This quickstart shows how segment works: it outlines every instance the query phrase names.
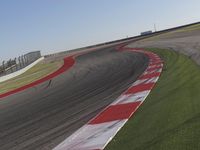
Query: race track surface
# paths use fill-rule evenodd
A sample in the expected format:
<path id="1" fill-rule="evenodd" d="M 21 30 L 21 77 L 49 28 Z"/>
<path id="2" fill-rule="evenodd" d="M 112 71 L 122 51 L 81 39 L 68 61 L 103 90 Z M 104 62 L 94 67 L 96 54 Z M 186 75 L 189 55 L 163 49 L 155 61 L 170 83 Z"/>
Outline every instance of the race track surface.
<path id="1" fill-rule="evenodd" d="M 114 49 L 114 47 L 110 47 L 91 52 L 77 57 L 75 65 L 68 71 L 56 77 L 52 80 L 33 87 L 26 90 L 4 98 L 0 99 L 0 150 L 19 150 L 23 149 L 28 150 L 47 150 L 51 149 L 57 145 L 79 128 L 86 123 L 99 112 L 114 100 L 144 71 L 147 66 L 148 58 L 142 54 L 125 51 L 121 52 Z"/>

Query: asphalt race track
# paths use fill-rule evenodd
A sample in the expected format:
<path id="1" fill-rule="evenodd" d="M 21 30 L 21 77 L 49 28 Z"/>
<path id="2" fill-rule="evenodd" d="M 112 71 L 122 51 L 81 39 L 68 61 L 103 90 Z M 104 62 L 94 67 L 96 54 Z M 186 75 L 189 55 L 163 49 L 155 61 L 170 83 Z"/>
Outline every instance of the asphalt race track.
<path id="1" fill-rule="evenodd" d="M 47 150 L 51 149 L 57 145 L 79 128 L 87 122 L 106 106 L 114 100 L 144 71 L 147 66 L 148 58 L 142 54 L 125 51 L 121 52 L 112 47 L 93 51 L 78 57 L 77 56 L 75 65 L 68 71 L 56 77 L 52 80 L 33 87 L 26 90 L 4 98 L 0 99 L 0 149 L 3 150 L 30 150 Z"/>

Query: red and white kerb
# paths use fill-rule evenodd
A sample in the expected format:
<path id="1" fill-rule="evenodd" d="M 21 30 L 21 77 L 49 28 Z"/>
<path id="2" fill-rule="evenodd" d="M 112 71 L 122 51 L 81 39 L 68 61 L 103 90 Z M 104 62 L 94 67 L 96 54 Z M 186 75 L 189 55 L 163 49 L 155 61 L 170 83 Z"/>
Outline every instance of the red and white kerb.
<path id="1" fill-rule="evenodd" d="M 159 78 L 163 67 L 163 63 L 159 56 L 151 52 L 145 51 L 141 49 L 133 49 L 129 48 L 123 50 L 130 50 L 132 51 L 146 54 L 149 58 L 149 63 L 147 68 L 144 72 L 138 79 L 136 82 L 135 82 L 120 96 L 111 104 L 94 118 L 85 125 L 78 130 L 64 141 L 52 150 L 101 150 L 105 148 L 105 147 L 112 139 L 134 113 L 143 102 L 146 98 L 152 89 Z"/>

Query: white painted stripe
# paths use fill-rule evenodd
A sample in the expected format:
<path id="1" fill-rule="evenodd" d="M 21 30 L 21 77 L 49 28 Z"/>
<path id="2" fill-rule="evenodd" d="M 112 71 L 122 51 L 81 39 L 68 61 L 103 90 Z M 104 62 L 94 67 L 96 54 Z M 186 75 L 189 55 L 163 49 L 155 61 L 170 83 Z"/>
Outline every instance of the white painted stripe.
<path id="1" fill-rule="evenodd" d="M 163 64 L 158 64 L 156 65 L 152 65 L 148 66 L 148 69 L 158 67 L 163 67 Z"/>
<path id="2" fill-rule="evenodd" d="M 73 134 L 60 144 L 52 150 L 86 150 L 103 149 L 107 144 L 116 134 L 123 126 L 127 121 L 129 119 L 123 119 L 125 120 L 121 120 L 103 123 L 99 124 L 91 125 L 89 124 L 85 125 Z"/>
<path id="3" fill-rule="evenodd" d="M 152 78 L 142 79 L 138 80 L 132 84 L 132 86 L 136 86 L 140 84 L 144 84 L 153 83 L 158 82 L 156 81 L 160 78 L 158 77 L 154 77 Z"/>
<path id="4" fill-rule="evenodd" d="M 144 91 L 132 94 L 125 94 L 120 96 L 116 101 L 111 104 L 111 105 L 124 104 L 136 102 L 140 101 L 143 102 L 148 94 L 150 93 L 150 90 L 146 90 L 148 91 Z"/>
<path id="5" fill-rule="evenodd" d="M 104 123 L 96 124 L 87 124 L 81 128 L 69 137 L 66 140 L 52 150 L 69 150 L 67 149 L 74 150 L 87 150 L 104 149 L 105 147 L 112 139 L 128 120 L 129 119 L 125 119 L 123 120 L 113 121 Z M 141 101 L 141 104 L 146 98 L 150 92 L 150 90 L 145 90 L 147 91 L 144 91 L 132 94 L 123 94 L 112 103 L 111 105 L 125 104 L 130 103 Z M 151 78 L 143 79 L 139 79 L 134 83 L 130 87 L 136 86 L 141 84 L 156 83 L 159 78 L 160 77 L 153 77 Z M 152 60 L 151 64 L 150 62 L 149 64 L 148 69 L 150 68 L 157 67 L 163 67 L 162 63 L 151 66 L 150 65 L 158 61 L 159 60 Z M 151 58 L 153 54 L 156 58 L 158 56 L 150 52 L 146 52 L 141 50 L 136 50 L 136 52 L 140 52 L 149 55 L 150 59 Z M 148 71 L 146 70 L 142 75 L 146 73 L 162 72 L 162 68 L 157 68 L 159 69 L 155 69 L 152 71 Z"/>
<path id="6" fill-rule="evenodd" d="M 151 71 L 145 71 L 143 74 L 143 75 L 155 73 L 160 72 L 162 72 L 162 68 L 158 68 L 160 69 L 156 69 Z"/>

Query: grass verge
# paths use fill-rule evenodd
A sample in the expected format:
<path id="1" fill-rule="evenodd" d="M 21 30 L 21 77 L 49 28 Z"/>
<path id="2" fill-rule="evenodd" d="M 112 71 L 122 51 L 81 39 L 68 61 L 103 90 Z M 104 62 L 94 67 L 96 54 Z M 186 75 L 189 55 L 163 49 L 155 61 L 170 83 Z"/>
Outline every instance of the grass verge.
<path id="1" fill-rule="evenodd" d="M 21 75 L 18 76 L 14 78 L 4 82 L 0 83 L 0 94 L 2 94 L 25 85 L 42 78 L 43 77 L 57 70 L 63 63 L 62 61 L 54 61 L 56 62 L 44 63 L 39 63 L 32 68 L 27 71 Z"/>
<path id="2" fill-rule="evenodd" d="M 200 30 L 200 24 L 195 24 L 197 25 L 193 25 L 179 29 L 172 31 L 160 34 L 161 35 L 156 35 L 152 37 L 145 39 L 142 41 L 147 41 L 151 40 L 149 41 L 155 40 L 159 40 L 165 38 L 170 38 L 174 36 L 175 34 L 180 33 L 185 33 L 198 31 L 197 32 Z"/>
<path id="3" fill-rule="evenodd" d="M 200 84 L 200 67 L 194 62 L 187 57 L 174 51 L 167 50 L 153 49 L 148 50 L 155 52 L 161 56 L 165 63 L 164 70 L 160 78 L 155 87 L 147 98 L 143 104 L 128 122 L 117 135 L 109 144 L 106 148 L 106 150 L 175 150 L 200 150 L 200 90 L 199 92 Z"/>
<path id="4" fill-rule="evenodd" d="M 200 24 L 195 24 L 197 25 L 193 25 L 188 27 L 182 28 L 184 29 L 177 30 L 177 32 L 185 32 L 189 31 L 198 30 L 200 29 Z"/>

